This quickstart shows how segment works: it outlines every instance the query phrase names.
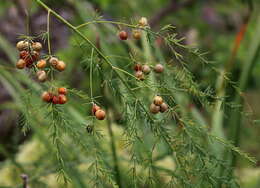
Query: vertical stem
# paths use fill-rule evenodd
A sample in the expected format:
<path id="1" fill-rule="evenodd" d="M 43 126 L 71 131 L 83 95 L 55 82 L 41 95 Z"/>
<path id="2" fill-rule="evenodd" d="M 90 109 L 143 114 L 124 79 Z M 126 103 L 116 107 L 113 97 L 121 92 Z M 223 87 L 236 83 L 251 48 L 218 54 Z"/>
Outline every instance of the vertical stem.
<path id="1" fill-rule="evenodd" d="M 50 35 L 50 12 L 48 9 L 47 20 L 47 35 L 48 33 L 47 37 L 48 49 L 48 54 L 51 55 L 51 50 Z"/>
<path id="2" fill-rule="evenodd" d="M 90 89 L 91 99 L 93 102 L 93 81 L 92 83 L 93 79 L 93 67 L 92 69 L 93 63 L 93 58 L 94 50 L 92 47 L 91 56 L 90 73 Z"/>
<path id="3" fill-rule="evenodd" d="M 114 163 L 114 168 L 116 175 L 116 180 L 119 188 L 123 187 L 122 186 L 121 177 L 120 173 L 119 164 L 117 156 L 116 148 L 115 143 L 114 135 L 113 133 L 111 120 L 109 114 L 108 115 L 107 119 L 108 125 L 108 129 L 111 142 L 111 147 Z"/>

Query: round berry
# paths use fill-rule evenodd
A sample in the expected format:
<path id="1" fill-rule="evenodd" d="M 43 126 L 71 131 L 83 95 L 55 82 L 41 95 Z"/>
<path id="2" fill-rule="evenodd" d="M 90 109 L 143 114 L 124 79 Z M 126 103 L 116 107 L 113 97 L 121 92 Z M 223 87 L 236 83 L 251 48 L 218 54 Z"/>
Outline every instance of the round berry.
<path id="1" fill-rule="evenodd" d="M 162 73 L 164 70 L 164 66 L 161 64 L 156 64 L 154 68 L 154 71 L 157 73 Z"/>
<path id="2" fill-rule="evenodd" d="M 139 40 L 141 37 L 141 32 L 138 30 L 133 30 L 133 33 L 132 34 L 134 39 Z"/>
<path id="3" fill-rule="evenodd" d="M 41 70 L 36 73 L 37 75 L 38 80 L 41 82 L 42 82 L 46 81 L 47 77 L 47 75 L 45 71 Z"/>
<path id="4" fill-rule="evenodd" d="M 64 71 L 66 67 L 66 64 L 62 61 L 58 61 L 58 63 L 55 68 L 59 71 Z"/>
<path id="5" fill-rule="evenodd" d="M 61 94 L 66 95 L 67 93 L 67 89 L 63 87 L 59 88 L 58 89 L 58 93 Z"/>
<path id="6" fill-rule="evenodd" d="M 39 58 L 40 57 L 40 53 L 37 51 L 33 51 L 31 55 L 31 57 L 33 61 L 37 61 Z"/>
<path id="7" fill-rule="evenodd" d="M 46 60 L 42 60 L 44 59 L 40 60 L 39 60 L 36 65 L 38 69 L 42 69 L 46 67 L 47 63 L 46 64 Z"/>
<path id="8" fill-rule="evenodd" d="M 153 102 L 155 105 L 160 106 L 163 102 L 163 101 L 162 97 L 158 96 L 155 96 Z"/>
<path id="9" fill-rule="evenodd" d="M 51 102 L 53 97 L 52 98 L 52 94 L 46 91 L 44 92 L 43 92 L 41 97 L 44 102 Z"/>
<path id="10" fill-rule="evenodd" d="M 140 64 L 135 64 L 134 66 L 134 70 L 137 71 L 142 71 L 142 65 Z"/>
<path id="11" fill-rule="evenodd" d="M 101 109 L 98 105 L 94 104 L 93 105 L 91 111 L 92 111 L 92 115 L 95 115 L 96 111 L 100 110 Z"/>
<path id="12" fill-rule="evenodd" d="M 143 70 L 144 74 L 149 74 L 151 71 L 150 67 L 147 65 L 143 65 L 142 68 L 142 72 Z"/>
<path id="13" fill-rule="evenodd" d="M 53 95 L 52 102 L 54 104 L 59 104 L 59 97 L 55 95 L 54 97 Z"/>
<path id="14" fill-rule="evenodd" d="M 122 40 L 127 40 L 128 36 L 127 32 L 125 31 L 120 31 L 119 34 L 119 38 Z"/>
<path id="15" fill-rule="evenodd" d="M 52 57 L 51 57 L 49 61 L 51 65 L 55 68 L 57 65 L 59 61 L 58 58 Z"/>
<path id="16" fill-rule="evenodd" d="M 160 110 L 160 106 L 158 106 L 152 103 L 150 106 L 150 112 L 154 114 L 160 113 L 159 112 Z"/>
<path id="17" fill-rule="evenodd" d="M 42 47 L 42 44 L 39 42 L 34 42 L 32 45 L 33 50 L 37 51 L 41 51 Z"/>
<path id="18" fill-rule="evenodd" d="M 160 112 L 162 112 L 162 113 L 167 111 L 168 109 L 168 105 L 166 103 L 162 103 L 160 106 Z"/>
<path id="19" fill-rule="evenodd" d="M 25 68 L 26 64 L 26 63 L 23 59 L 19 59 L 17 63 L 16 64 L 16 68 L 21 69 Z"/>
<path id="20" fill-rule="evenodd" d="M 26 59 L 30 56 L 29 52 L 25 50 L 21 50 L 23 51 L 20 51 L 19 55 L 21 59 L 25 60 Z"/>
<path id="21" fill-rule="evenodd" d="M 95 114 L 96 118 L 99 120 L 104 120 L 106 115 L 105 111 L 101 109 L 100 109 L 96 111 Z"/>
<path id="22" fill-rule="evenodd" d="M 59 102 L 59 104 L 65 104 L 67 101 L 67 97 L 65 95 L 61 94 L 58 96 Z"/>
<path id="23" fill-rule="evenodd" d="M 16 46 L 19 51 L 26 50 L 29 48 L 29 42 L 25 41 L 19 41 Z"/>
<path id="24" fill-rule="evenodd" d="M 145 26 L 149 25 L 148 24 L 148 21 L 146 17 L 141 17 L 141 19 L 139 21 L 139 25 L 144 27 Z"/>
<path id="25" fill-rule="evenodd" d="M 140 80 L 144 80 L 144 75 L 142 71 L 139 71 L 135 72 L 136 79 L 137 78 Z"/>

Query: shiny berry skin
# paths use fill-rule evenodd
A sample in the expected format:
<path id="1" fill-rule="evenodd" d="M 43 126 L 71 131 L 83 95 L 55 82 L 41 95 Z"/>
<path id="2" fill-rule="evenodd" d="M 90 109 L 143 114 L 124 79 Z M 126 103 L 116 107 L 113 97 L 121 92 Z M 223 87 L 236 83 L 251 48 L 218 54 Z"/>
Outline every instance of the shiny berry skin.
<path id="1" fill-rule="evenodd" d="M 142 71 L 142 65 L 140 64 L 135 64 L 134 66 L 134 70 L 137 71 Z"/>
<path id="2" fill-rule="evenodd" d="M 158 106 L 160 106 L 163 102 L 163 101 L 162 97 L 158 96 L 155 96 L 153 100 L 153 103 Z"/>
<path id="3" fill-rule="evenodd" d="M 139 21 L 139 25 L 144 27 L 145 26 L 149 25 L 148 24 L 148 21 L 146 17 L 141 17 L 141 19 Z"/>
<path id="4" fill-rule="evenodd" d="M 58 93 L 61 94 L 66 95 L 67 93 L 67 89 L 63 87 L 59 88 L 58 89 Z"/>
<path id="5" fill-rule="evenodd" d="M 46 67 L 47 63 L 46 64 L 46 60 L 42 60 L 44 59 L 40 60 L 39 60 L 36 65 L 38 69 L 42 69 Z"/>
<path id="6" fill-rule="evenodd" d="M 52 67 L 53 66 L 55 69 L 59 61 L 57 58 L 53 57 L 51 57 L 49 61 Z"/>
<path id="7" fill-rule="evenodd" d="M 53 95 L 52 102 L 54 104 L 59 104 L 59 97 L 55 95 L 54 97 Z"/>
<path id="8" fill-rule="evenodd" d="M 143 70 L 144 74 L 149 74 L 151 72 L 151 68 L 147 65 L 143 65 L 142 68 L 142 72 Z"/>
<path id="9" fill-rule="evenodd" d="M 141 37 L 141 32 L 138 30 L 133 30 L 133 33 L 132 34 L 134 39 L 139 40 Z"/>
<path id="10" fill-rule="evenodd" d="M 104 120 L 106 116 L 106 114 L 104 110 L 100 109 L 101 110 L 97 110 L 95 114 L 96 118 L 99 120 Z"/>
<path id="11" fill-rule="evenodd" d="M 16 68 L 20 69 L 24 69 L 26 65 L 26 63 L 23 59 L 19 59 L 17 63 L 16 64 Z"/>
<path id="12" fill-rule="evenodd" d="M 168 110 L 168 105 L 166 103 L 162 103 L 160 106 L 160 112 L 162 112 L 162 113 Z"/>
<path id="13" fill-rule="evenodd" d="M 21 59 L 25 60 L 27 58 L 30 56 L 28 51 L 24 50 L 23 50 L 21 51 L 20 51 L 19 55 Z"/>
<path id="14" fill-rule="evenodd" d="M 152 103 L 150 106 L 150 112 L 154 114 L 160 113 L 159 112 L 160 110 L 160 106 L 158 106 Z"/>
<path id="15" fill-rule="evenodd" d="M 127 40 L 128 36 L 128 35 L 126 31 L 120 31 L 118 35 L 121 40 Z"/>
<path id="16" fill-rule="evenodd" d="M 53 97 L 52 94 L 46 91 L 44 92 L 43 92 L 41 97 L 44 102 L 51 102 Z"/>
<path id="17" fill-rule="evenodd" d="M 37 51 L 41 51 L 42 47 L 42 44 L 39 42 L 34 42 L 32 45 L 33 50 Z"/>
<path id="18" fill-rule="evenodd" d="M 19 41 L 16 46 L 19 51 L 25 50 L 29 48 L 29 42 L 25 41 Z"/>
<path id="19" fill-rule="evenodd" d="M 47 75 L 45 71 L 41 70 L 36 73 L 36 74 L 39 81 L 42 82 L 46 81 L 47 77 Z"/>
<path id="20" fill-rule="evenodd" d="M 66 64 L 62 61 L 58 61 L 58 63 L 55 68 L 59 71 L 64 71 L 66 68 Z"/>
<path id="21" fill-rule="evenodd" d="M 162 73 L 164 70 L 164 66 L 161 64 L 156 64 L 154 68 L 154 71 L 157 73 Z"/>
<path id="22" fill-rule="evenodd" d="M 92 111 L 92 115 L 95 115 L 96 111 L 100 110 L 101 109 L 98 105 L 94 104 L 93 105 L 91 111 Z"/>
<path id="23" fill-rule="evenodd" d="M 67 101 L 67 97 L 65 95 L 61 94 L 59 96 L 58 94 L 59 104 L 65 104 Z"/>

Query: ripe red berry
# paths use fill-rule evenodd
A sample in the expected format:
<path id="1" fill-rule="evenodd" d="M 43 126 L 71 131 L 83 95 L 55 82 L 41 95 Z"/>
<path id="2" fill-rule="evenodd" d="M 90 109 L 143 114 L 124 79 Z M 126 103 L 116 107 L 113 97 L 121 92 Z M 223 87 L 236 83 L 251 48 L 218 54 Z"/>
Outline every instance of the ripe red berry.
<path id="1" fill-rule="evenodd" d="M 158 106 L 153 103 L 150 105 L 150 112 L 154 114 L 155 114 L 159 113 L 160 109 L 160 106 Z"/>
<path id="2" fill-rule="evenodd" d="M 46 60 L 42 60 L 44 59 L 40 60 L 39 60 L 36 65 L 38 69 L 42 69 L 46 67 L 47 63 L 46 64 Z"/>
<path id="3" fill-rule="evenodd" d="M 133 33 L 132 34 L 134 39 L 139 40 L 141 37 L 141 32 L 138 30 L 133 30 Z"/>
<path id="4" fill-rule="evenodd" d="M 64 71 L 66 67 L 66 64 L 62 61 L 58 61 L 58 63 L 55 68 L 60 71 Z"/>
<path id="5" fill-rule="evenodd" d="M 119 38 L 122 40 L 127 40 L 128 36 L 127 32 L 125 31 L 120 31 L 119 34 Z"/>
<path id="6" fill-rule="evenodd" d="M 21 50 L 23 51 L 20 51 L 19 55 L 21 59 L 25 60 L 26 59 L 29 57 L 29 52 L 25 50 Z"/>
<path id="7" fill-rule="evenodd" d="M 53 97 L 52 98 L 52 94 L 48 92 L 44 91 L 46 92 L 43 92 L 41 97 L 44 102 L 51 102 Z"/>
<path id="8" fill-rule="evenodd" d="M 137 71 L 142 71 L 142 65 L 140 64 L 135 64 L 134 66 L 134 70 Z"/>
<path id="9" fill-rule="evenodd" d="M 154 71 L 157 73 L 162 73 L 164 70 L 164 66 L 161 64 L 156 64 L 154 68 Z"/>
<path id="10" fill-rule="evenodd" d="M 160 106 L 160 112 L 162 112 L 162 113 L 168 110 L 168 105 L 166 103 L 162 103 Z"/>
<path id="11" fill-rule="evenodd" d="M 26 63 L 23 59 L 19 59 L 17 63 L 16 64 L 16 68 L 21 69 L 25 68 L 26 64 Z"/>
<path id="12" fill-rule="evenodd" d="M 149 74 L 151 71 L 150 67 L 148 65 L 144 65 L 142 66 L 142 70 L 145 74 Z"/>
<path id="13" fill-rule="evenodd" d="M 96 111 L 100 110 L 101 109 L 98 105 L 94 104 L 93 104 L 92 108 L 91 112 L 92 110 L 92 115 L 95 115 Z"/>
<path id="14" fill-rule="evenodd" d="M 163 101 L 162 97 L 158 96 L 155 96 L 153 102 L 155 105 L 160 106 L 163 102 Z"/>
<path id="15" fill-rule="evenodd" d="M 65 104 L 67 101 L 67 97 L 65 95 L 61 94 L 58 96 L 59 102 L 59 104 Z"/>
<path id="16" fill-rule="evenodd" d="M 100 109 L 96 111 L 95 114 L 96 118 L 99 120 L 104 120 L 106 115 L 105 111 L 101 109 Z"/>
<path id="17" fill-rule="evenodd" d="M 52 99 L 52 103 L 55 104 L 59 104 L 59 97 L 55 95 L 54 95 Z"/>
<path id="18" fill-rule="evenodd" d="M 58 89 L 58 93 L 61 94 L 66 95 L 67 93 L 67 89 L 63 87 L 59 88 Z"/>

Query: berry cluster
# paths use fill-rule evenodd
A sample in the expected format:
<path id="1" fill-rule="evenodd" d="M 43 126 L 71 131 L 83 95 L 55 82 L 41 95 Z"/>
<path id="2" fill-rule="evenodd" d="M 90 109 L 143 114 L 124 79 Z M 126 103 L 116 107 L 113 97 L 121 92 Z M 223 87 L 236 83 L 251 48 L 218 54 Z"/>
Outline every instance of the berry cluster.
<path id="1" fill-rule="evenodd" d="M 16 64 L 16 67 L 19 69 L 24 69 L 25 67 L 30 68 L 32 67 L 33 63 L 37 61 L 38 60 L 40 56 L 40 52 L 42 48 L 42 44 L 38 42 L 27 41 L 25 40 L 23 41 L 19 41 L 16 46 L 20 53 L 19 54 L 20 59 L 18 61 Z"/>
<path id="2" fill-rule="evenodd" d="M 141 37 L 141 31 L 139 29 L 135 29 L 132 31 L 132 35 L 134 39 L 139 40 Z M 139 24 L 139 27 L 144 27 L 148 26 L 148 23 L 147 18 L 143 17 L 139 20 L 138 26 Z M 118 35 L 121 40 L 127 40 L 128 38 L 128 33 L 126 32 L 127 31 L 121 30 Z"/>
<path id="3" fill-rule="evenodd" d="M 67 90 L 68 89 L 61 87 L 63 88 L 58 88 L 57 92 L 56 93 L 50 92 L 48 92 L 46 91 L 42 93 L 42 99 L 44 102 L 56 104 L 65 104 L 67 101 L 67 96 L 66 98 Z"/>
<path id="4" fill-rule="evenodd" d="M 151 71 L 150 67 L 147 65 L 135 64 L 134 67 L 135 74 L 136 78 L 138 78 L 140 80 L 144 80 L 145 76 L 144 78 L 145 73 L 146 75 L 150 73 Z"/>
<path id="5" fill-rule="evenodd" d="M 153 102 L 150 106 L 150 112 L 154 114 L 156 114 L 160 112 L 162 113 L 168 110 L 168 105 L 166 104 L 161 96 L 155 96 L 153 100 Z"/>
<path id="6" fill-rule="evenodd" d="M 95 104 L 93 104 L 92 109 L 92 115 L 93 115 L 99 120 L 104 120 L 106 116 L 106 112 L 105 111 L 101 109 L 101 107 Z"/>

